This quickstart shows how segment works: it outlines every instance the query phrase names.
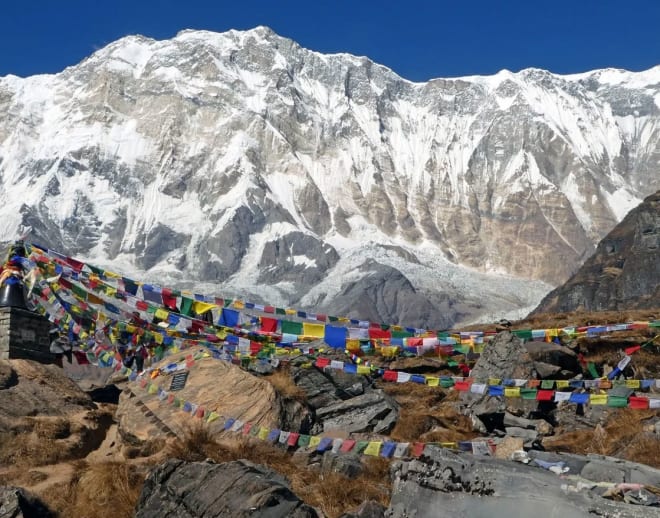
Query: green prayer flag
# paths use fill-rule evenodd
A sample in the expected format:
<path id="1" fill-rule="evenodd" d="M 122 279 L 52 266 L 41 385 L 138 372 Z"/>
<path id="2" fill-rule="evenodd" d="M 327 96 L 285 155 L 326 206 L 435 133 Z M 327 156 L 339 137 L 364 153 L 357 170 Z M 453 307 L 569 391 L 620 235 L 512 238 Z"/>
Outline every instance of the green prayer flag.
<path id="1" fill-rule="evenodd" d="M 189 298 L 185 297 L 182 297 L 180 312 L 180 314 L 188 316 L 192 316 L 192 312 L 193 300 Z"/>
<path id="2" fill-rule="evenodd" d="M 401 330 L 403 331 L 392 330 L 392 338 L 405 338 L 414 336 L 413 333 Z"/>
<path id="3" fill-rule="evenodd" d="M 87 300 L 87 292 L 82 288 L 72 283 L 71 290 L 78 298 L 85 300 Z"/>
<path id="4" fill-rule="evenodd" d="M 533 338 L 531 329 L 526 329 L 522 330 L 515 330 L 511 332 L 520 338 L 526 340 L 530 340 Z"/>
<path id="5" fill-rule="evenodd" d="M 302 323 L 298 322 L 294 322 L 282 320 L 281 323 L 281 331 L 283 334 L 302 335 L 303 333 L 303 327 Z"/>
<path id="6" fill-rule="evenodd" d="M 440 386 L 443 388 L 449 388 L 453 386 L 454 384 L 454 380 L 451 378 L 440 378 Z"/>
<path id="7" fill-rule="evenodd" d="M 553 389 L 554 387 L 554 380 L 542 380 L 541 383 L 541 388 L 546 390 Z"/>
<path id="8" fill-rule="evenodd" d="M 525 400 L 535 400 L 537 395 L 537 389 L 535 388 L 521 388 L 520 391 L 521 398 Z"/>
<path id="9" fill-rule="evenodd" d="M 609 396 L 608 394 L 608 403 L 607 403 L 609 407 L 627 407 L 628 405 L 628 401 L 627 397 L 617 396 Z"/>
<path id="10" fill-rule="evenodd" d="M 275 314 L 280 315 L 286 315 L 286 312 L 284 308 L 280 308 L 276 307 L 275 310 Z"/>
<path id="11" fill-rule="evenodd" d="M 596 369 L 594 362 L 589 362 L 587 367 L 588 371 L 594 379 L 599 377 L 599 375 Z"/>
<path id="12" fill-rule="evenodd" d="M 298 447 L 302 447 L 305 448 L 309 445 L 310 439 L 310 435 L 301 434 L 298 439 L 298 444 L 297 442 Z"/>

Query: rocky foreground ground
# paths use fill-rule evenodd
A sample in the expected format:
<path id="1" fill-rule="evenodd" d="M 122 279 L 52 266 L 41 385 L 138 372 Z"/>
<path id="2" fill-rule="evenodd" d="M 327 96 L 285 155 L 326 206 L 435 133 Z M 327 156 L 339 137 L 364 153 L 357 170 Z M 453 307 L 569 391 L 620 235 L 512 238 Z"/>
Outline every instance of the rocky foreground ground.
<path id="1" fill-rule="evenodd" d="M 249 370 L 203 355 L 201 351 L 186 351 L 163 360 L 161 367 L 184 361 L 190 371 L 184 388 L 176 392 L 176 399 L 196 405 L 185 410 L 169 400 L 171 375 L 164 373 L 148 382 L 117 377 L 88 367 L 70 365 L 65 370 L 16 359 L 0 363 L 0 484 L 0 516 L 172 517 L 259 516 L 402 517 L 415 516 L 596 516 L 641 517 L 660 516 L 660 411 L 652 409 L 642 410 L 562 403 L 542 404 L 534 400 L 489 397 L 439 386 L 384 381 L 380 378 L 315 367 L 308 356 L 293 357 L 275 370 L 271 365 L 254 365 Z M 604 376 L 619 363 L 624 349 L 653 339 L 652 329 L 638 330 L 553 344 L 530 341 L 524 344 L 506 331 L 499 335 L 473 367 L 473 376 L 499 378 L 590 379 L 588 365 Z M 226 425 L 228 417 L 258 429 L 290 431 L 342 440 L 411 443 L 406 455 L 388 458 L 289 445 Z M 456 374 L 455 368 L 440 356 L 372 360 L 389 371 L 431 375 Z M 636 352 L 621 376 L 630 379 L 660 379 L 659 346 L 653 343 Z M 488 445 L 487 450 L 460 451 L 472 441 Z M 342 354 L 325 355 L 338 361 L 348 359 Z M 614 388 L 627 393 L 633 390 L 623 386 Z"/>

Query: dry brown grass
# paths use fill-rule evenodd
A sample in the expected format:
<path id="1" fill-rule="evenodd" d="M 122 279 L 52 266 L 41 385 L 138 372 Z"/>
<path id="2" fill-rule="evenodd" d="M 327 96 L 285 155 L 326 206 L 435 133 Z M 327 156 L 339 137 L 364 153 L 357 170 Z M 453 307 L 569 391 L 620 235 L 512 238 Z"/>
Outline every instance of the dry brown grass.
<path id="1" fill-rule="evenodd" d="M 598 425 L 593 429 L 578 430 L 547 438 L 543 442 L 544 447 L 551 451 L 559 451 L 579 454 L 596 453 L 604 455 L 610 455 L 660 468 L 660 439 L 645 432 L 646 421 L 658 414 L 655 410 L 620 409 L 612 414 L 605 426 Z"/>
<path id="2" fill-rule="evenodd" d="M 304 391 L 295 384 L 289 372 L 288 368 L 284 367 L 274 371 L 271 375 L 263 377 L 272 384 L 276 391 L 284 398 L 297 400 L 302 403 L 306 403 L 306 395 Z"/>
<path id="3" fill-rule="evenodd" d="M 401 405 L 400 415 L 395 426 L 390 435 L 393 440 L 410 442 L 422 440 L 426 442 L 454 442 L 475 437 L 470 419 L 458 412 L 452 403 L 458 399 L 458 391 L 445 391 L 438 387 L 409 383 L 382 383 L 381 387 Z"/>
<path id="4" fill-rule="evenodd" d="M 133 516 L 135 505 L 139 497 L 144 481 L 144 473 L 139 471 L 137 467 L 126 462 L 107 462 L 88 465 L 83 460 L 77 464 L 77 469 L 73 479 L 68 483 L 62 483 L 51 486 L 40 495 L 48 506 L 62 517 L 77 516 L 88 518 L 128 518 Z"/>
<path id="5" fill-rule="evenodd" d="M 330 518 L 337 517 L 345 512 L 358 506 L 365 500 L 372 499 L 387 505 L 390 497 L 389 460 L 381 458 L 363 458 L 364 471 L 355 479 L 349 479 L 338 473 L 323 473 L 318 470 L 308 468 L 295 462 L 289 452 L 264 442 L 244 437 L 217 442 L 203 425 L 187 430 L 183 437 L 170 447 L 169 453 L 173 456 L 184 460 L 195 461 L 211 459 L 218 463 L 242 459 L 267 466 L 286 477 L 291 482 L 291 489 L 306 503 L 320 509 Z"/>
<path id="6" fill-rule="evenodd" d="M 10 466 L 33 467 L 56 463 L 71 458 L 70 449 L 61 441 L 56 439 L 41 437 L 33 433 L 2 433 L 0 436 L 0 466 Z"/>

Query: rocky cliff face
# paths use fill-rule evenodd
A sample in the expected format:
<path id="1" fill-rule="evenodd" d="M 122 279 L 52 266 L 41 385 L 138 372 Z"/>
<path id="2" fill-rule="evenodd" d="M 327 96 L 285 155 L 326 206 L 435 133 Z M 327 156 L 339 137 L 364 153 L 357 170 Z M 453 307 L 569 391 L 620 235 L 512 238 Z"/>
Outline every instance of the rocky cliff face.
<path id="1" fill-rule="evenodd" d="M 574 275 L 564 284 L 547 295 L 533 313 L 558 312 L 581 310 L 610 310 L 660 308 L 660 190 L 644 200 L 642 204 L 631 211 L 599 244 L 596 251 Z"/>
<path id="2" fill-rule="evenodd" d="M 563 77 L 539 70 L 412 83 L 368 59 L 343 54 L 321 55 L 261 27 L 245 32 L 217 33 L 185 31 L 170 40 L 156 41 L 138 36 L 125 37 L 55 76 L 0 77 L 0 235 L 9 240 L 25 232 L 39 243 L 143 278 L 177 283 L 186 280 L 223 294 L 239 293 L 253 300 L 309 307 L 332 313 L 357 305 L 378 321 L 411 319 L 409 307 L 424 308 L 409 324 L 439 326 L 533 306 L 550 287 L 565 280 L 612 227 L 645 196 L 660 187 L 657 164 L 660 153 L 660 66 L 642 73 L 608 70 Z M 376 302 L 357 299 L 366 291 L 385 298 Z"/>

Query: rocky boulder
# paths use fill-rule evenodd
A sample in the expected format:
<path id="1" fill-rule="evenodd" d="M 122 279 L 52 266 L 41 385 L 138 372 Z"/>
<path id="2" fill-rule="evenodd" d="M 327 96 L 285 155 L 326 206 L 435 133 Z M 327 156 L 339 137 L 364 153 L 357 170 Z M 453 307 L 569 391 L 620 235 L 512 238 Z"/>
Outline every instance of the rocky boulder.
<path id="1" fill-rule="evenodd" d="M 40 500 L 23 489 L 17 487 L 5 486 L 0 488 L 0 518 L 50 518 L 55 516 Z"/>
<path id="2" fill-rule="evenodd" d="M 292 492 L 286 479 L 271 469 L 242 460 L 220 464 L 205 462 L 188 463 L 178 460 L 170 460 L 151 471 L 146 480 L 136 507 L 136 518 L 158 518 L 162 517 L 179 518 L 261 517 L 266 518 L 284 517 L 301 518 L 315 518 L 319 516 L 316 510 L 306 505 Z"/>
<path id="3" fill-rule="evenodd" d="M 508 518 L 512 516 L 561 516 L 565 518 L 579 518 L 591 516 L 616 516 L 620 518 L 643 518 L 660 517 L 660 508 L 629 504 L 603 498 L 604 489 L 597 484 L 598 480 L 587 480 L 581 477 L 561 477 L 535 463 L 528 465 L 494 458 L 460 453 L 428 445 L 421 458 L 405 462 L 398 462 L 393 467 L 393 492 L 390 506 L 386 513 L 387 518 L 402 518 L 412 516 L 419 518 L 436 517 L 440 508 L 444 516 L 468 516 L 472 518 Z M 593 476 L 607 473 L 608 467 L 623 473 L 621 482 L 632 482 L 612 459 L 600 458 L 597 466 L 586 467 L 595 461 L 586 458 L 578 474 Z M 660 471 L 644 467 L 644 483 L 660 481 Z M 644 490 L 637 488 L 626 492 L 635 500 Z"/>
<path id="4" fill-rule="evenodd" d="M 490 378 L 505 379 L 528 379 L 534 376 L 534 363 L 522 340 L 508 331 L 501 331 L 486 347 L 471 372 L 471 377 L 482 382 Z M 495 426 L 501 427 L 500 419 L 511 402 L 499 397 L 491 397 L 486 394 L 482 395 L 467 392 L 461 394 L 461 402 L 466 405 L 468 413 L 472 416 L 476 427 L 485 432 L 485 428 L 491 429 Z M 477 420 L 481 421 L 486 426 L 482 428 Z M 494 417 L 496 414 L 499 418 Z"/>
<path id="5" fill-rule="evenodd" d="M 86 394 L 71 380 L 67 377 L 63 370 L 54 365 L 47 365 L 27 360 L 0 360 L 0 432 L 23 427 L 28 420 L 33 420 L 35 416 L 44 417 L 64 417 L 92 410 L 95 406 L 90 397 Z"/>
<path id="6" fill-rule="evenodd" d="M 381 434 L 385 434 L 392 430 L 399 416 L 399 406 L 395 400 L 380 390 L 373 390 L 363 395 L 354 397 L 347 400 L 332 404 L 318 409 L 316 413 L 317 417 L 322 423 L 324 432 L 338 430 L 348 433 L 358 433 L 371 432 Z"/>
<path id="7" fill-rule="evenodd" d="M 294 431 L 308 428 L 311 418 L 310 413 L 304 405 L 297 401 L 281 397 L 272 385 L 264 378 L 255 376 L 228 362 L 210 357 L 196 359 L 188 368 L 188 375 L 185 385 L 181 390 L 170 392 L 173 374 L 162 374 L 152 380 L 155 385 L 182 401 L 193 403 L 205 410 L 213 411 L 227 418 L 231 417 L 255 425 Z M 202 421 L 154 393 L 150 395 L 146 388 L 133 381 L 121 395 L 116 415 L 120 434 L 126 442 L 133 444 L 172 434 L 181 434 L 190 424 Z M 191 353 L 187 351 L 167 358 L 154 367 L 163 368 L 170 364 L 178 363 Z M 212 434 L 223 433 L 224 419 L 218 419 L 208 424 Z"/>

